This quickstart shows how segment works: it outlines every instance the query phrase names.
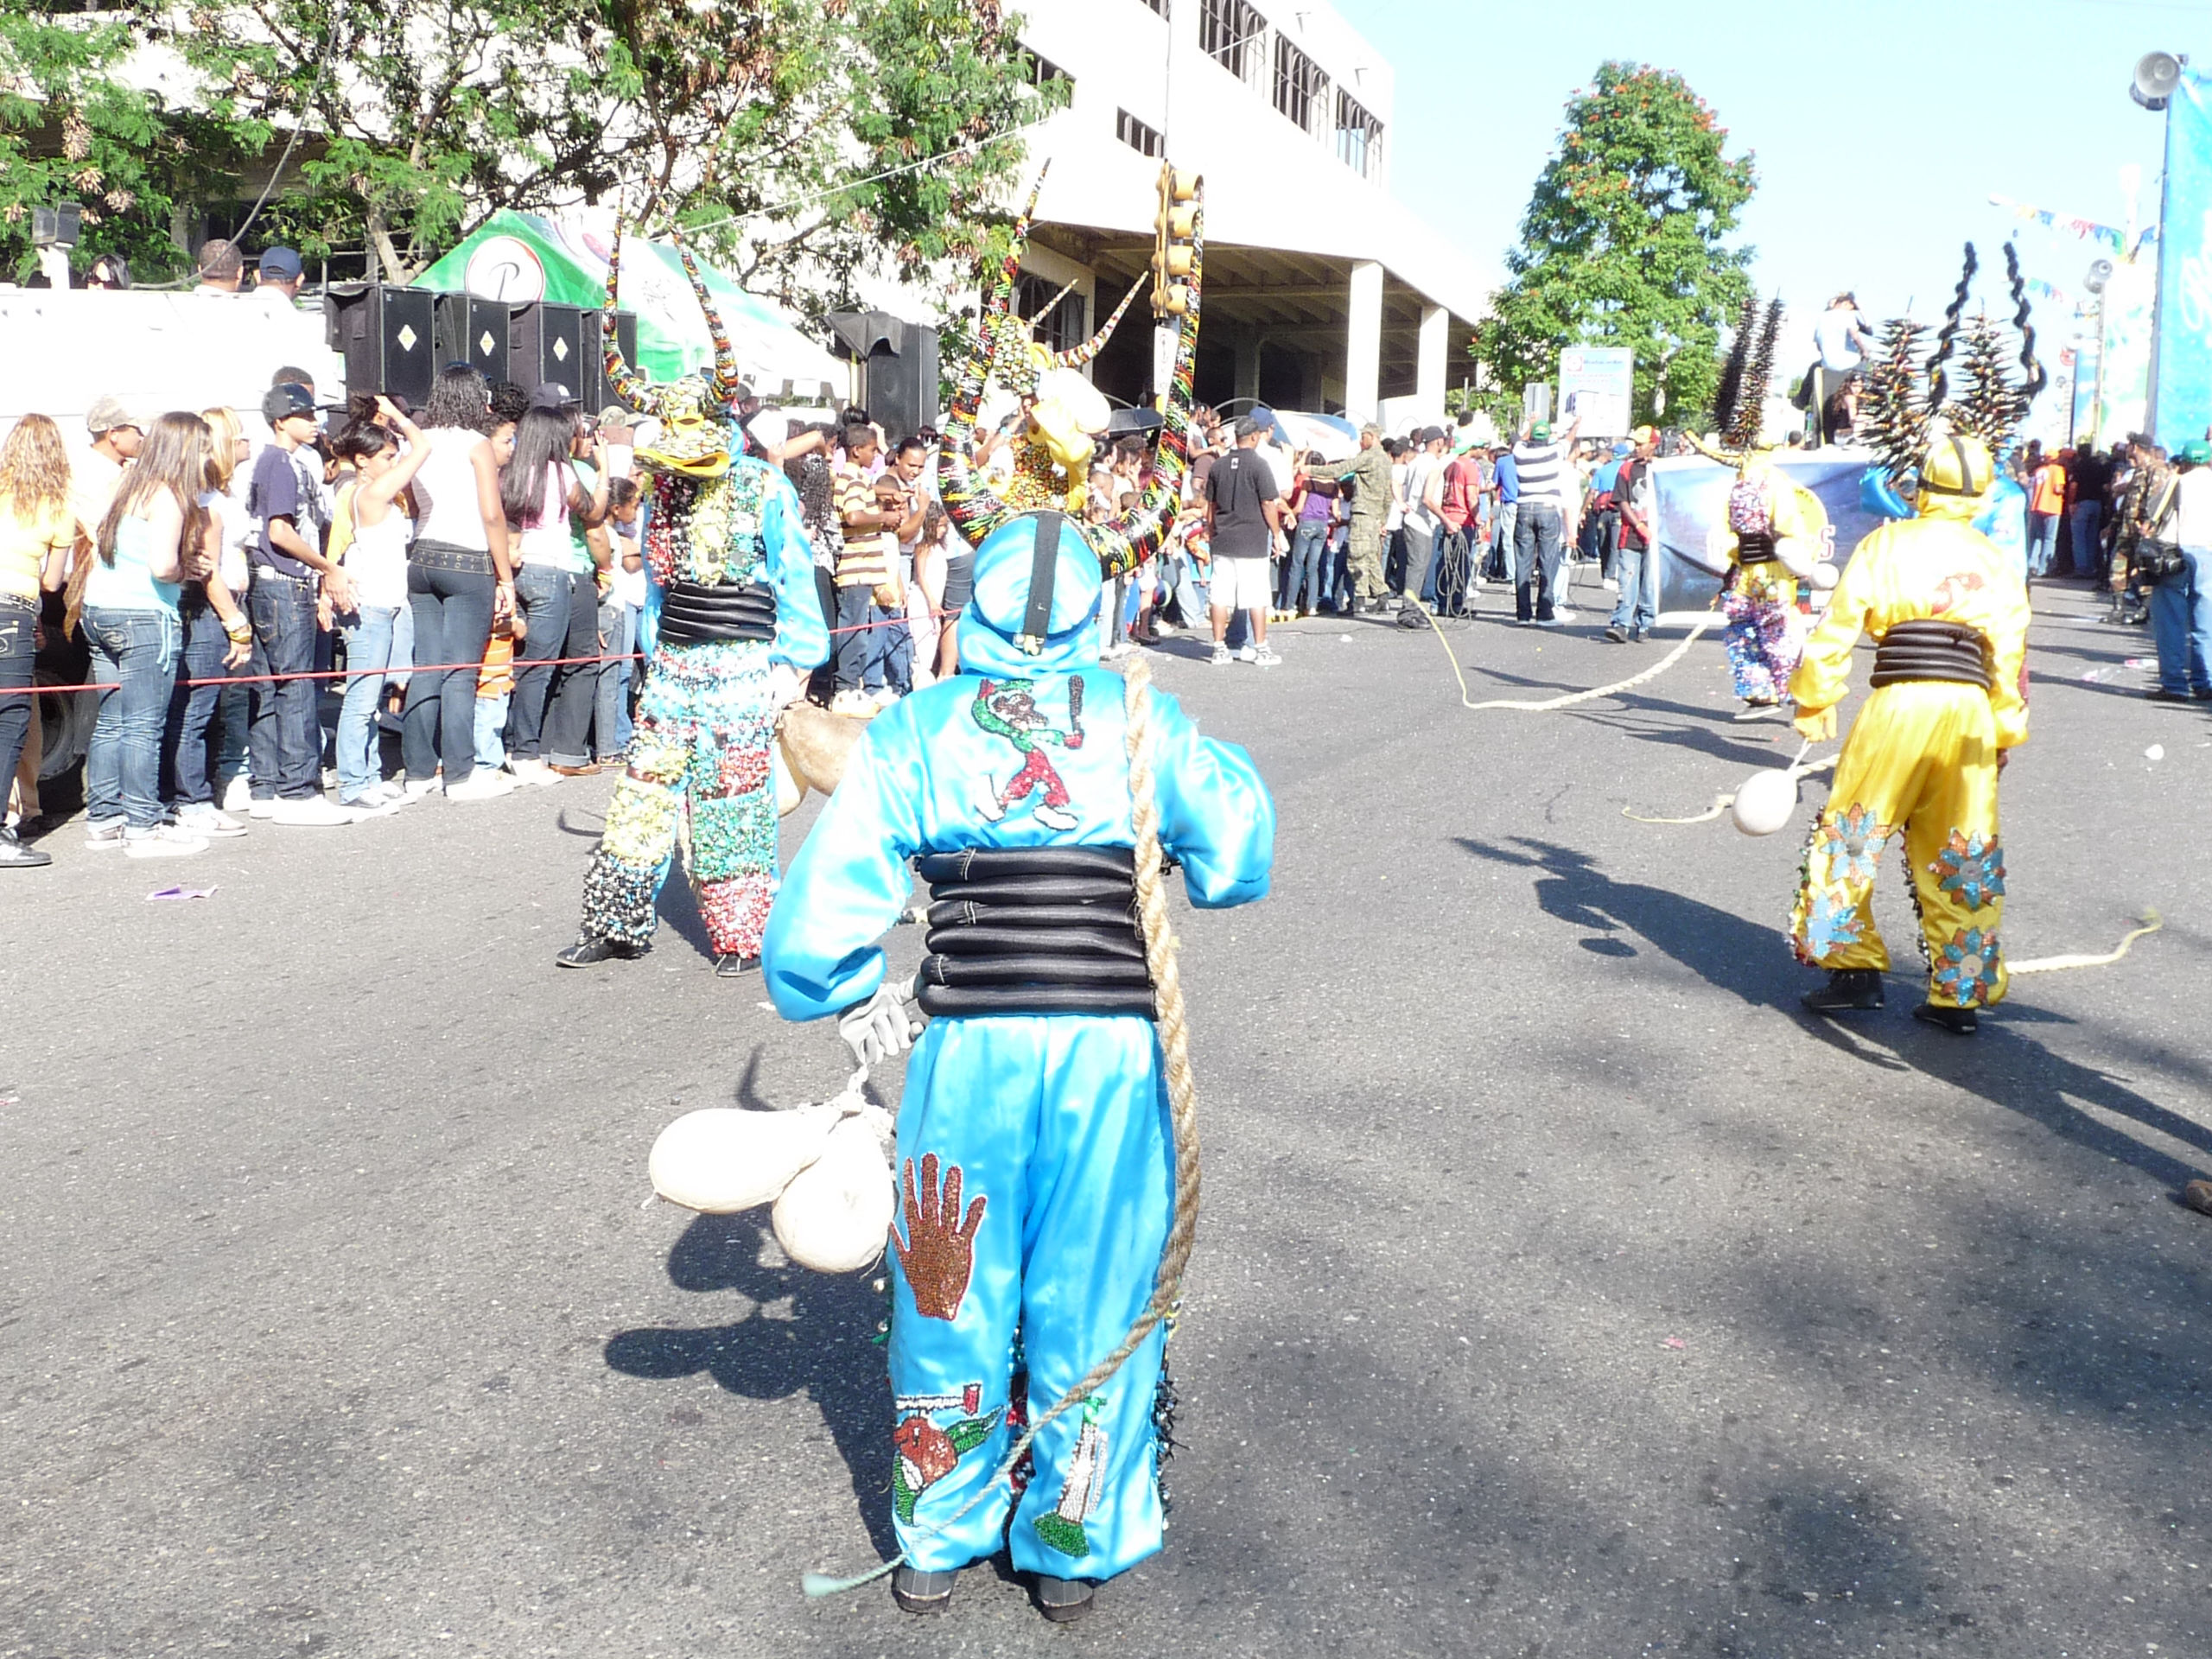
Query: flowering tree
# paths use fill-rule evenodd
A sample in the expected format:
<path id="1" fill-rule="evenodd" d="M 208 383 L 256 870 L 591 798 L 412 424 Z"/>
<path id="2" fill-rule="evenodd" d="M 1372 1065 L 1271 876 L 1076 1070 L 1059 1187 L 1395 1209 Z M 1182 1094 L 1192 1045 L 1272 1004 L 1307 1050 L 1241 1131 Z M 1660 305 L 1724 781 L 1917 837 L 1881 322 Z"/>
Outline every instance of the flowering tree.
<path id="1" fill-rule="evenodd" d="M 1521 243 L 1507 256 L 1508 283 L 1492 296 L 1492 314 L 1478 329 L 1472 353 L 1516 409 L 1522 384 L 1553 378 L 1560 347 L 1578 344 L 1628 346 L 1636 352 L 1635 408 L 1639 420 L 1666 414 L 1679 421 L 1708 408 L 1719 375 L 1719 328 L 1742 308 L 1751 249 L 1726 245 L 1757 184 L 1753 157 L 1724 156 L 1726 130 L 1679 74 L 1620 62 L 1601 64 L 1593 86 L 1571 98 L 1558 149 L 1541 172 L 1520 228 Z"/>

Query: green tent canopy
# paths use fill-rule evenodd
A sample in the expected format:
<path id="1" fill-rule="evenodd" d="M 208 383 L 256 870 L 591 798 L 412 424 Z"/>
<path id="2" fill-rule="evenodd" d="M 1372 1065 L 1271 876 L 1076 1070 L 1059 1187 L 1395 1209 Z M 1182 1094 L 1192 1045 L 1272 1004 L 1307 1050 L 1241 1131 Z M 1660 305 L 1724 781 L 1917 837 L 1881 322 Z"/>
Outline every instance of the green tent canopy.
<path id="1" fill-rule="evenodd" d="M 518 303 L 541 301 L 597 308 L 604 305 L 608 248 L 600 235 L 571 220 L 502 210 L 424 272 L 414 286 Z M 790 314 L 744 291 L 712 264 L 699 260 L 702 275 L 732 340 L 741 372 L 765 397 L 798 402 L 841 402 L 849 384 L 846 365 L 801 331 Z M 619 300 L 623 308 L 639 315 L 637 367 L 652 380 L 668 380 L 712 365 L 712 343 L 696 297 L 673 245 L 626 235 Z"/>

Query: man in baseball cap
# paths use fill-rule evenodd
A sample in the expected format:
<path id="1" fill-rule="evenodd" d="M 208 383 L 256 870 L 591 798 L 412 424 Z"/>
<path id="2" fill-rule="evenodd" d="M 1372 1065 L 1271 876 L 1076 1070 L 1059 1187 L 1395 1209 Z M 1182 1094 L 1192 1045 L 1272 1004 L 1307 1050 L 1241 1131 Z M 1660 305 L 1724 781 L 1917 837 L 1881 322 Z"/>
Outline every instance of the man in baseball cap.
<path id="1" fill-rule="evenodd" d="M 137 455 L 151 418 L 134 404 L 116 394 L 103 394 L 94 400 L 86 416 L 86 426 L 95 448 L 119 463 Z"/>
<path id="2" fill-rule="evenodd" d="M 554 381 L 546 381 L 537 386 L 530 396 L 530 408 L 574 413 L 581 410 L 581 400 L 567 385 Z"/>
<path id="3" fill-rule="evenodd" d="M 124 465 L 139 453 L 153 417 L 130 402 L 113 394 L 104 394 L 95 398 L 86 418 L 92 442 L 87 457 L 71 469 L 70 501 L 82 537 L 95 538 L 121 480 Z"/>
<path id="4" fill-rule="evenodd" d="M 289 314 L 296 311 L 296 300 L 303 279 L 303 264 L 301 254 L 289 247 L 273 246 L 262 252 L 257 267 L 257 280 L 252 294 L 270 308 Z"/>

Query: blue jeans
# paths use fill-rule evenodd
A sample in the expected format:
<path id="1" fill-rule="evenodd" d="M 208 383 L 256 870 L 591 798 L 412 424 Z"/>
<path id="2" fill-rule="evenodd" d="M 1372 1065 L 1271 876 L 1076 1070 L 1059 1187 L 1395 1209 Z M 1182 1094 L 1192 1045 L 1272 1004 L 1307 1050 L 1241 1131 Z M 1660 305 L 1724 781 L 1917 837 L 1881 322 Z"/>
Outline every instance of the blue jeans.
<path id="1" fill-rule="evenodd" d="M 512 693 L 475 699 L 474 721 L 474 766 L 495 772 L 505 766 L 507 758 L 504 735 L 510 713 Z"/>
<path id="2" fill-rule="evenodd" d="M 251 715 L 249 738 L 255 799 L 305 799 L 319 795 L 321 734 L 317 712 L 317 683 L 306 678 L 260 679 L 251 683 Z M 312 579 L 289 577 L 258 565 L 252 569 L 248 606 L 255 638 L 250 672 L 257 676 L 305 674 L 313 671 L 317 640 L 315 584 Z"/>
<path id="3" fill-rule="evenodd" d="M 1491 561 L 1500 579 L 1510 580 L 1514 559 L 1518 509 L 1518 501 L 1501 502 L 1494 514 Z"/>
<path id="4" fill-rule="evenodd" d="M 28 690 L 34 683 L 35 627 L 40 607 L 37 600 L 27 600 L 10 594 L 0 594 L 0 812 L 4 810 L 6 792 L 14 779 L 31 720 L 36 716 L 35 698 Z"/>
<path id="5" fill-rule="evenodd" d="M 573 583 L 569 571 L 526 563 L 516 572 L 515 595 L 518 613 L 527 621 L 526 636 L 517 646 L 514 661 L 514 683 L 507 735 L 508 751 L 517 760 L 542 759 L 544 718 L 556 671 L 546 664 L 567 654 Z"/>
<path id="6" fill-rule="evenodd" d="M 182 671 L 177 677 L 167 714 L 162 756 L 162 798 L 175 806 L 214 804 L 214 772 L 220 760 L 225 735 L 215 718 L 226 687 L 220 683 L 188 686 L 184 680 L 223 681 L 233 672 L 223 665 L 231 645 L 220 619 L 212 607 L 202 602 L 182 619 Z"/>
<path id="7" fill-rule="evenodd" d="M 341 804 L 351 804 L 382 780 L 376 713 L 392 662 L 398 621 L 406 613 L 403 607 L 360 607 L 344 628 L 349 671 L 337 725 L 335 754 Z"/>
<path id="8" fill-rule="evenodd" d="M 1514 579 L 1516 589 L 1516 614 L 1519 620 L 1549 620 L 1554 615 L 1562 543 L 1562 518 L 1558 505 L 1548 499 L 1519 502 L 1514 538 Z"/>
<path id="9" fill-rule="evenodd" d="M 1300 609 L 1319 610 L 1324 604 L 1327 584 L 1326 560 L 1328 526 L 1325 521 L 1298 521 L 1291 543 L 1282 595 L 1283 609 L 1293 611 Z"/>
<path id="10" fill-rule="evenodd" d="M 2101 500 L 2077 502 L 2073 510 L 2073 542 L 2072 555 L 2075 574 L 2078 576 L 2096 577 L 2102 572 L 2103 555 L 2100 543 L 2102 509 Z"/>
<path id="11" fill-rule="evenodd" d="M 410 554 L 409 597 L 414 620 L 415 663 L 431 664 L 480 664 L 489 639 L 494 590 L 489 556 L 430 542 L 418 542 Z M 412 672 L 404 704 L 403 749 L 409 779 L 427 782 L 442 767 L 447 785 L 465 782 L 475 766 L 478 667 L 461 667 L 448 671 Z"/>
<path id="12" fill-rule="evenodd" d="M 2187 569 L 2158 582 L 2150 591 L 2150 609 L 2162 689 L 2170 693 L 2212 694 L 2212 548 L 2186 547 L 2181 550 Z"/>
<path id="13" fill-rule="evenodd" d="M 2028 527 L 2026 561 L 2027 575 L 2039 578 L 2047 573 L 2056 550 L 2058 519 L 2056 513 L 2037 513 L 2031 512 L 2027 516 Z"/>
<path id="14" fill-rule="evenodd" d="M 1647 587 L 1647 567 L 1656 556 L 1650 549 L 1630 545 L 1626 536 L 1621 537 L 1614 554 L 1614 568 L 1618 583 L 1618 597 L 1610 621 L 1611 626 L 1633 630 L 1649 630 L 1656 623 L 1656 612 Z"/>
<path id="15" fill-rule="evenodd" d="M 592 744 L 598 759 L 620 756 L 626 750 L 632 731 L 628 709 L 628 689 L 635 664 L 624 659 L 604 664 L 596 694 Z M 620 657 L 635 650 L 637 610 L 610 596 L 599 606 L 598 624 L 602 652 Z"/>
<path id="16" fill-rule="evenodd" d="M 160 824 L 163 814 L 158 793 L 162 739 L 181 649 L 181 630 L 176 618 L 168 612 L 86 607 L 82 613 L 83 628 L 91 648 L 95 680 L 116 684 L 117 689 L 101 692 L 95 727 L 87 750 L 86 785 L 88 822 L 96 827 L 123 818 L 127 836 L 149 834 Z"/>

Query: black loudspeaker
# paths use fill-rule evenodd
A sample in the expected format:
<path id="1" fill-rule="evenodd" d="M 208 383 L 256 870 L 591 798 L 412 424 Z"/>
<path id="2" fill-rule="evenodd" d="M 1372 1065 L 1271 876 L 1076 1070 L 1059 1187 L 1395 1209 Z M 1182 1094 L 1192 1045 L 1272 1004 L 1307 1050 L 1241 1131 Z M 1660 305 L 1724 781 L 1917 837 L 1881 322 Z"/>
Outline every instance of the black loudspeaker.
<path id="1" fill-rule="evenodd" d="M 936 329 L 910 323 L 882 311 L 831 313 L 829 319 L 838 353 L 861 367 L 860 402 L 894 446 L 925 426 L 935 426 L 938 416 L 938 341 Z"/>
<path id="2" fill-rule="evenodd" d="M 480 299 L 462 292 L 436 295 L 435 334 L 436 367 L 441 369 L 453 362 L 467 362 L 494 384 L 511 379 L 509 302 Z"/>
<path id="3" fill-rule="evenodd" d="M 347 284 L 325 292 L 327 342 L 346 359 L 347 391 L 387 393 L 404 398 L 411 408 L 420 409 L 428 399 L 439 361 L 435 355 L 435 315 L 437 296 L 431 290 L 375 284 Z"/>
<path id="4" fill-rule="evenodd" d="M 587 412 L 594 414 L 620 401 L 605 372 L 604 311 L 590 308 L 583 311 L 582 326 L 583 341 L 588 347 L 588 366 L 575 386 Z M 615 314 L 617 338 L 624 359 L 636 373 L 645 373 L 638 361 L 638 320 L 636 313 L 620 309 Z"/>
<path id="5" fill-rule="evenodd" d="M 597 367 L 600 314 L 573 305 L 537 301 L 512 307 L 509 329 L 509 359 L 511 377 L 530 391 L 549 382 L 568 386 L 581 402 L 598 407 L 592 400 L 601 378 Z"/>

